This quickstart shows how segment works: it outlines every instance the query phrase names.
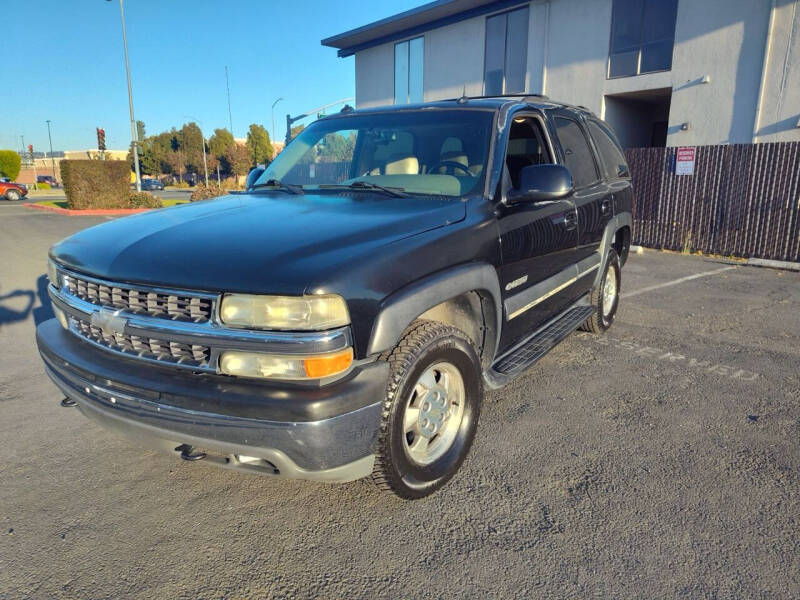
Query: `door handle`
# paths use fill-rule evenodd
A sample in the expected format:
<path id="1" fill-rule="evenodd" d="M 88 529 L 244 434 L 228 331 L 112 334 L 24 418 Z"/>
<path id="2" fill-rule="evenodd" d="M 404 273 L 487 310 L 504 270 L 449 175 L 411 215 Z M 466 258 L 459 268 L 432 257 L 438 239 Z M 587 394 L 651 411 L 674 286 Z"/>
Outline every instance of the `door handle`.
<path id="1" fill-rule="evenodd" d="M 569 230 L 575 229 L 577 226 L 577 212 L 567 212 L 564 217 L 564 221 L 563 222 L 566 229 Z"/>

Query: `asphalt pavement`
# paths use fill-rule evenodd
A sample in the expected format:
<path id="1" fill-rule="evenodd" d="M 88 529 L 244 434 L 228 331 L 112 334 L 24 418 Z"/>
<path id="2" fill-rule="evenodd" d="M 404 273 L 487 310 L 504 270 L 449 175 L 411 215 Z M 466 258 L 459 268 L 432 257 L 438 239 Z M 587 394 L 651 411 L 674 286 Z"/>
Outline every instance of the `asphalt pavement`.
<path id="1" fill-rule="evenodd" d="M 376 490 L 368 482 L 334 485 L 248 476 L 145 451 L 89 422 L 77 410 L 58 407 L 61 396 L 45 375 L 34 344 L 34 327 L 52 314 L 45 299 L 45 256 L 50 244 L 103 218 L 69 217 L 0 204 L 0 436 L 6 456 L 0 464 L 0 598 L 569 598 L 799 598 L 800 582 L 800 274 L 703 258 L 650 251 L 631 257 L 622 274 L 623 297 L 615 325 L 605 336 L 573 335 L 507 388 L 488 394 L 472 453 L 456 478 L 440 492 L 422 501 L 404 502 Z"/>

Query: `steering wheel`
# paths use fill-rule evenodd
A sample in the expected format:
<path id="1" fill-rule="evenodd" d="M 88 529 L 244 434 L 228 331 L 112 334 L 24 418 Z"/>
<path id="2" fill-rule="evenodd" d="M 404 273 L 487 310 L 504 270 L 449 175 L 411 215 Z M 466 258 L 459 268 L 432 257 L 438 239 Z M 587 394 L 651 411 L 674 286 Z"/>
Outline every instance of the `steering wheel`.
<path id="1" fill-rule="evenodd" d="M 471 171 L 467 167 L 460 163 L 455 161 L 447 160 L 441 160 L 430 168 L 429 173 L 435 173 L 440 167 L 444 167 L 447 175 L 448 168 L 455 175 L 455 170 L 458 169 L 462 170 L 466 175 L 470 177 L 474 177 Z"/>

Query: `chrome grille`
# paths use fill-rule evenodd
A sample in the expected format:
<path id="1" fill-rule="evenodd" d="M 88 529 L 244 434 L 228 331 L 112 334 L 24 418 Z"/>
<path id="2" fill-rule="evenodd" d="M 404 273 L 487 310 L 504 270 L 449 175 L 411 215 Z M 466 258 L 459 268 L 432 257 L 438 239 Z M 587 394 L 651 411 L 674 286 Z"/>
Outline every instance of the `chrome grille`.
<path id="1" fill-rule="evenodd" d="M 90 322 L 70 316 L 70 325 L 73 332 L 95 343 L 117 351 L 148 359 L 201 368 L 207 367 L 209 362 L 210 350 L 208 346 L 181 343 L 167 340 L 118 333 L 106 334 L 98 327 L 93 326 Z"/>
<path id="2" fill-rule="evenodd" d="M 72 273 L 65 273 L 63 277 L 64 286 L 69 293 L 95 305 L 119 309 L 135 314 L 142 314 L 182 321 L 209 322 L 213 311 L 212 299 L 199 296 L 174 294 L 135 288 L 83 278 Z"/>

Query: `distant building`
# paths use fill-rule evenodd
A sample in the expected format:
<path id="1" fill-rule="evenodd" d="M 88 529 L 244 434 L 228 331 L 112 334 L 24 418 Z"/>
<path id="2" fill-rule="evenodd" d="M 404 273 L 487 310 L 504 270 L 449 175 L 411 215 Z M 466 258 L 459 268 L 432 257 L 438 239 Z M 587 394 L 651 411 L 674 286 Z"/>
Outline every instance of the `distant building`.
<path id="1" fill-rule="evenodd" d="M 522 93 L 536 93 L 588 108 L 613 124 L 624 146 L 675 146 L 800 140 L 800 0 L 440 0 L 323 40 L 321 44 L 339 49 L 339 56 L 355 56 L 357 107 L 420 102 L 454 97 Z"/>

